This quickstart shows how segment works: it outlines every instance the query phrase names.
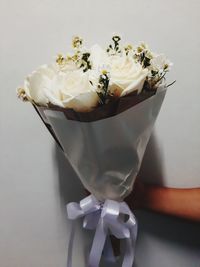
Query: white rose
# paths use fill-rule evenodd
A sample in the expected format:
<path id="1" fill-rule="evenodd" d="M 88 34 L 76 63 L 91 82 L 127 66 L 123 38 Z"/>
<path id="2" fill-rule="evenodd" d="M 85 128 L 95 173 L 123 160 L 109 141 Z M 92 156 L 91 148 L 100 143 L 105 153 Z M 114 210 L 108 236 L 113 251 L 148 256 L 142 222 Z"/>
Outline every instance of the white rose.
<path id="1" fill-rule="evenodd" d="M 67 73 L 59 72 L 55 65 L 44 65 L 40 67 L 30 75 L 27 78 L 24 83 L 24 88 L 26 96 L 30 102 L 34 101 L 34 102 L 40 105 L 46 106 L 50 103 L 58 106 L 68 108 L 72 108 L 77 111 L 89 111 L 98 104 L 98 96 L 96 92 L 89 81 L 89 72 L 83 74 L 82 70 L 68 71 Z"/>
<path id="2" fill-rule="evenodd" d="M 76 65 L 75 61 L 71 60 L 68 60 L 66 61 L 62 64 L 59 65 L 58 63 L 57 66 L 56 66 L 58 70 L 65 73 L 66 72 L 78 70 L 77 63 Z"/>
<path id="3" fill-rule="evenodd" d="M 96 92 L 94 87 L 91 84 L 89 80 L 89 76 L 90 72 L 88 71 L 84 73 L 81 69 L 76 71 L 70 72 L 62 76 L 63 81 L 62 82 L 63 86 L 62 89 L 59 89 L 60 93 L 60 98 L 64 107 L 69 108 L 71 108 L 77 111 L 84 112 L 88 111 L 97 106 L 98 102 L 98 96 Z"/>
<path id="4" fill-rule="evenodd" d="M 108 65 L 109 61 L 109 57 L 105 50 L 100 47 L 100 46 L 96 44 L 94 45 L 90 48 L 90 60 L 92 64 L 92 69 L 98 71 L 100 67 L 102 67 L 104 65 Z"/>
<path id="5" fill-rule="evenodd" d="M 137 93 L 140 93 L 143 87 L 144 83 L 145 80 L 148 74 L 148 70 L 142 68 L 141 64 L 135 62 L 135 60 L 131 57 L 127 56 L 123 54 L 124 55 L 119 55 L 111 56 L 110 59 L 110 75 L 111 79 L 110 84 L 110 89 L 115 95 L 119 96 L 123 96 L 135 91 L 137 91 Z"/>
<path id="6" fill-rule="evenodd" d="M 24 84 L 24 89 L 26 96 L 27 97 L 29 101 L 34 102 L 41 105 L 46 105 L 50 102 L 49 100 L 49 96 L 51 96 L 51 98 L 56 100 L 58 97 L 58 92 L 54 90 L 53 92 L 52 89 L 52 82 L 57 74 L 57 72 L 55 67 L 53 64 L 49 66 L 48 65 L 44 65 L 40 67 L 26 78 Z"/>
<path id="7" fill-rule="evenodd" d="M 90 54 L 90 59 L 92 63 L 92 68 L 98 72 L 102 67 L 110 72 L 110 84 L 109 88 L 112 93 L 117 96 L 123 96 L 132 92 L 136 90 L 139 94 L 143 87 L 146 77 L 148 73 L 148 70 L 142 68 L 141 64 L 135 62 L 132 56 L 127 56 L 125 53 L 121 55 L 108 55 L 105 50 L 104 50 L 98 45 L 92 46 L 90 51 L 91 55 Z"/>

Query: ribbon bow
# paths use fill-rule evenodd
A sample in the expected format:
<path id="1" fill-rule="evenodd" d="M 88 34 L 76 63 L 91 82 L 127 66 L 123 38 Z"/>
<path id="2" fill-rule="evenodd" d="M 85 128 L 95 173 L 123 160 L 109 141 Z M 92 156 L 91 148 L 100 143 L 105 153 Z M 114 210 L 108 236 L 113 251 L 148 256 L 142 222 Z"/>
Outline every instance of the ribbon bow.
<path id="1" fill-rule="evenodd" d="M 122 267 L 132 267 L 133 262 L 134 258 L 134 250 L 137 233 L 137 223 L 135 217 L 125 202 L 119 202 L 112 200 L 107 199 L 104 203 L 97 200 L 94 196 L 95 195 L 91 195 L 80 201 L 80 204 L 72 202 L 67 205 L 67 212 L 69 220 L 74 220 L 79 218 L 84 217 L 83 224 L 83 228 L 92 230 L 96 229 L 95 235 L 89 257 L 88 267 L 98 267 L 100 262 L 101 256 L 106 245 L 109 247 L 107 254 L 110 258 L 113 258 L 111 249 L 111 245 L 107 242 L 107 238 L 110 234 L 114 235 L 117 239 L 125 239 L 126 245 L 125 249 L 125 253 L 123 262 Z M 70 239 L 68 249 L 68 260 L 67 267 L 72 267 L 72 252 L 74 233 L 75 229 L 73 228 Z"/>

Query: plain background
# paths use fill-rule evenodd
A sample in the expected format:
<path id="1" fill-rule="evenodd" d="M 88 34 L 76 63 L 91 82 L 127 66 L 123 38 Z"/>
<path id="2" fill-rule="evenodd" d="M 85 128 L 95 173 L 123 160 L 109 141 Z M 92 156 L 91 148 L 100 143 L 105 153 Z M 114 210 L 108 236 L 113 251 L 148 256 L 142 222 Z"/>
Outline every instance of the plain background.
<path id="1" fill-rule="evenodd" d="M 200 59 L 200 15 L 200 0 L 170 0 L 166 1 L 150 0 L 81 0 L 77 1 L 51 0 L 0 0 L 0 160 L 0 267 L 63 267 L 66 263 L 66 250 L 70 227 L 66 217 L 65 204 L 73 200 L 79 201 L 84 195 L 82 187 L 73 171 L 57 147 L 30 104 L 23 104 L 16 98 L 15 89 L 23 83 L 24 77 L 41 64 L 48 63 L 55 59 L 56 54 L 60 52 L 66 53 L 69 49 L 72 35 L 83 36 L 88 45 L 96 43 L 107 45 L 113 33 L 120 33 L 125 41 L 135 43 L 146 41 L 153 50 L 165 53 L 175 65 L 168 77 L 168 81 L 177 80 L 176 84 L 169 89 L 145 155 L 140 176 L 147 181 L 173 187 L 200 187 L 200 83 L 199 79 L 200 71 L 199 65 Z M 140 212 L 137 214 L 140 226 L 136 255 L 135 266 L 140 267 L 200 267 L 200 227 L 196 224 L 147 212 Z M 77 224 L 77 235 L 74 253 L 74 266 L 84 266 L 84 254 L 90 243 L 91 236 L 86 233 Z"/>

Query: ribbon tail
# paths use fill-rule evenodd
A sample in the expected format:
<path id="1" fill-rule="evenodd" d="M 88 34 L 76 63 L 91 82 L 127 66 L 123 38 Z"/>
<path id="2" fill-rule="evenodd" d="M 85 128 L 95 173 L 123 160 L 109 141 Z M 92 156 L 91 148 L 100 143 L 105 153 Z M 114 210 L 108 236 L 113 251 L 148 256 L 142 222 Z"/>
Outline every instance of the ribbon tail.
<path id="1" fill-rule="evenodd" d="M 136 224 L 132 230 L 131 231 L 131 238 L 125 239 L 125 253 L 123 262 L 122 267 L 132 267 L 133 265 L 135 254 L 135 247 L 137 235 L 137 222 Z"/>
<path id="2" fill-rule="evenodd" d="M 132 267 L 134 259 L 134 253 L 135 247 L 133 247 L 132 240 L 130 239 L 126 239 L 125 241 L 126 245 L 125 249 L 125 253 L 123 262 L 122 267 Z"/>
<path id="3" fill-rule="evenodd" d="M 75 222 L 71 223 L 71 228 L 69 240 L 68 245 L 68 250 L 67 263 L 67 267 L 72 267 L 72 259 L 73 245 L 74 241 L 75 231 L 76 224 L 74 223 Z"/>
<path id="4" fill-rule="evenodd" d="M 100 262 L 101 257 L 103 250 L 106 239 L 107 233 L 107 228 L 104 227 L 104 223 L 102 219 L 100 218 L 99 222 L 97 226 L 93 242 L 89 257 L 89 260 L 88 267 L 98 267 Z"/>

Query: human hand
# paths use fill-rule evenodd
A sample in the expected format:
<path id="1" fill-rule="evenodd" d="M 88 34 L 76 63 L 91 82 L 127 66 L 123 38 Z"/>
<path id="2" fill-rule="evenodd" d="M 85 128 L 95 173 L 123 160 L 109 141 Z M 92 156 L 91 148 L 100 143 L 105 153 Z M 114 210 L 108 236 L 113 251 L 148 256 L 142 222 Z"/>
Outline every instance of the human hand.
<path id="1" fill-rule="evenodd" d="M 138 178 L 136 178 L 133 189 L 129 196 L 125 198 L 125 201 L 133 211 L 134 210 L 140 209 L 144 207 L 145 197 L 145 188 L 146 188 L 144 183 Z"/>

